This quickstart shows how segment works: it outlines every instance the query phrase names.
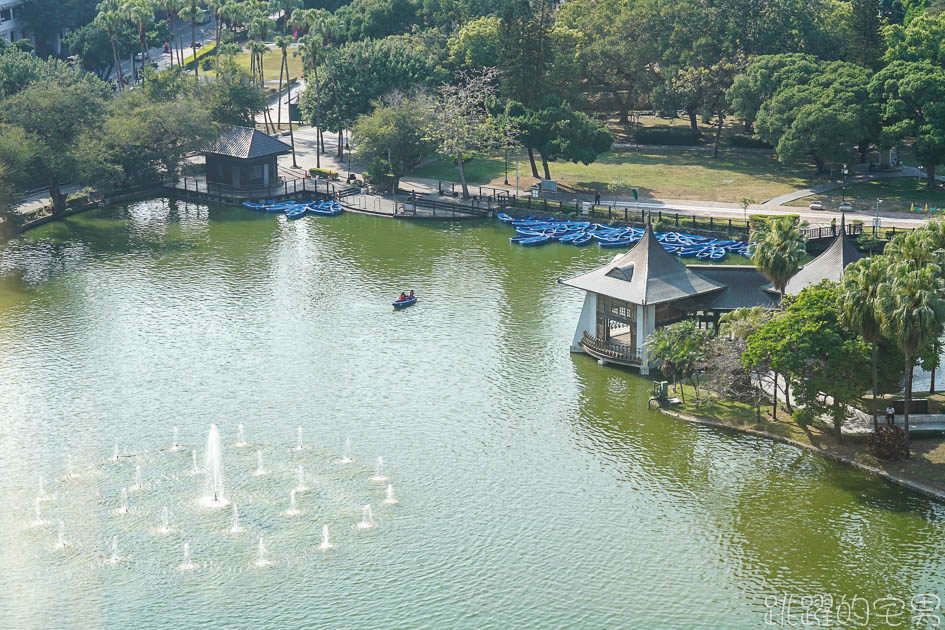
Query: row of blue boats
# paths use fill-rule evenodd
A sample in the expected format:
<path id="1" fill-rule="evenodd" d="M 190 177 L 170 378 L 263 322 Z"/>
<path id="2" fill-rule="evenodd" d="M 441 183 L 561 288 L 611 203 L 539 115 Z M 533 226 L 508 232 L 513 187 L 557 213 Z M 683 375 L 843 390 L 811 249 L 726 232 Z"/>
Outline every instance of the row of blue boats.
<path id="1" fill-rule="evenodd" d="M 517 219 L 500 212 L 497 216 L 500 222 L 511 225 L 515 229 L 517 236 L 510 238 L 510 242 L 525 247 L 539 246 L 555 241 L 576 246 L 584 246 L 596 241 L 600 248 L 628 248 L 642 238 L 645 233 L 643 229 L 630 227 L 617 227 L 604 224 L 576 221 L 558 220 L 528 216 Z M 656 238 L 667 252 L 680 257 L 693 257 L 700 260 L 722 261 L 729 253 L 749 258 L 748 244 L 742 241 L 722 240 L 676 232 L 653 232 Z"/>
<path id="2" fill-rule="evenodd" d="M 343 208 L 340 203 L 333 201 L 304 202 L 286 201 L 276 203 L 272 200 L 259 203 L 251 202 L 243 202 L 243 206 L 253 210 L 269 213 L 281 213 L 286 215 L 287 219 L 298 219 L 307 215 L 330 216 L 337 216 L 343 212 Z"/>

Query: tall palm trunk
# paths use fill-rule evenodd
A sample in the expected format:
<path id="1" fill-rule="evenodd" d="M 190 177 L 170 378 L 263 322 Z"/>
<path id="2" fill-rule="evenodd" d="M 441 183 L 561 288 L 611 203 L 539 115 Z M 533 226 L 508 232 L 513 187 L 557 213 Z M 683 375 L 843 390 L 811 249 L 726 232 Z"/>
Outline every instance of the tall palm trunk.
<path id="1" fill-rule="evenodd" d="M 877 345 L 876 341 L 872 341 L 872 387 L 873 391 L 872 412 L 873 418 L 874 434 L 878 432 L 879 425 L 878 421 L 877 408 Z"/>
<path id="2" fill-rule="evenodd" d="M 910 443 L 909 429 L 910 425 L 909 417 L 912 398 L 913 364 L 911 355 L 907 353 L 905 357 L 906 384 L 905 389 L 904 425 L 906 445 Z"/>
<path id="3" fill-rule="evenodd" d="M 285 68 L 286 70 L 286 49 L 282 48 L 282 58 L 280 68 L 280 74 L 277 95 L 277 129 L 281 132 L 281 113 L 282 95 L 281 93 Z"/>
<path id="4" fill-rule="evenodd" d="M 112 34 L 111 42 L 115 71 L 117 74 L 117 84 L 119 94 L 122 90 L 122 79 L 116 38 Z"/>
<path id="5" fill-rule="evenodd" d="M 933 366 L 930 371 L 930 394 L 935 394 L 936 392 L 935 384 L 936 368 L 937 367 Z"/>
<path id="6" fill-rule="evenodd" d="M 197 60 L 196 33 L 196 16 L 195 12 L 196 8 L 196 4 L 192 4 L 195 10 L 191 12 L 192 40 L 192 45 L 191 47 L 193 52 L 194 60 L 195 83 L 199 88 L 199 64 Z"/>
<path id="7" fill-rule="evenodd" d="M 320 168 L 320 154 L 324 150 L 322 134 L 320 125 L 321 121 L 320 85 L 317 69 L 317 62 L 313 53 L 312 58 L 313 75 L 315 84 L 316 114 L 316 168 Z"/>

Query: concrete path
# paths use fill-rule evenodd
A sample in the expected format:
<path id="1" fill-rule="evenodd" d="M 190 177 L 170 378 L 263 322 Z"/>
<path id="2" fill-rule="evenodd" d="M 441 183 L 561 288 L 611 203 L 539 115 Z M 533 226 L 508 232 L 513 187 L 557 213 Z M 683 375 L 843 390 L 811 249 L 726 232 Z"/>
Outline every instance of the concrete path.
<path id="1" fill-rule="evenodd" d="M 45 206 L 50 206 L 52 203 L 48 190 L 42 189 L 26 196 L 22 197 L 14 207 L 14 211 L 23 215 L 35 213 L 41 208 Z M 62 193 L 67 196 L 76 193 L 84 187 L 76 185 L 68 185 L 62 187 Z"/>
<path id="2" fill-rule="evenodd" d="M 766 201 L 760 204 L 766 206 L 781 206 L 805 197 L 842 188 L 842 181 L 837 181 L 785 194 Z M 863 174 L 848 178 L 847 187 L 879 179 L 906 177 L 926 178 L 925 172 L 919 168 L 908 166 L 903 166 L 898 171 Z M 945 178 L 939 176 L 935 178 L 941 181 Z"/>

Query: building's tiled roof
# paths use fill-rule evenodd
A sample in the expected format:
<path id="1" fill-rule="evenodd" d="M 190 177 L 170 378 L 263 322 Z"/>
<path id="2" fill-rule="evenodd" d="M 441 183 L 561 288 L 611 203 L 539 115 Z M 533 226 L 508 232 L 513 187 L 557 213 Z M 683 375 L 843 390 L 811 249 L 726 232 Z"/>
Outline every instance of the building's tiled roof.
<path id="1" fill-rule="evenodd" d="M 760 306 L 767 308 L 775 308 L 779 302 L 777 293 L 769 290 L 770 282 L 756 267 L 745 265 L 688 265 L 701 276 L 725 286 L 723 290 L 699 296 L 693 299 L 695 307 L 710 310 L 730 310 Z"/>
<path id="2" fill-rule="evenodd" d="M 219 155 L 243 159 L 252 159 L 274 155 L 281 155 L 291 151 L 291 146 L 279 140 L 257 130 L 250 128 L 233 126 L 223 128 L 218 138 L 211 143 L 204 153 Z"/>
<path id="3" fill-rule="evenodd" d="M 672 301 L 720 290 L 724 285 L 694 272 L 664 249 L 648 227 L 643 237 L 624 255 L 615 257 L 610 263 L 585 274 L 563 281 L 563 284 L 637 304 L 654 304 Z"/>
<path id="4" fill-rule="evenodd" d="M 786 294 L 796 294 L 805 288 L 817 284 L 826 278 L 836 283 L 840 280 L 844 269 L 849 264 L 863 257 L 856 247 L 851 238 L 846 234 L 845 221 L 841 219 L 839 232 L 827 249 L 816 258 L 801 268 L 788 282 L 785 289 Z"/>

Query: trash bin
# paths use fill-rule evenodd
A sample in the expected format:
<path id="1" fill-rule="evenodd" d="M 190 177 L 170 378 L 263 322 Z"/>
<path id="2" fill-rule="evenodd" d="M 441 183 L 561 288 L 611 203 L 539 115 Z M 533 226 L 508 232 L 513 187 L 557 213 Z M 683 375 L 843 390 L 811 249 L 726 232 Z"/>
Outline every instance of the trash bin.
<path id="1" fill-rule="evenodd" d="M 582 215 L 586 215 L 590 214 L 591 206 L 592 208 L 592 203 L 587 201 L 583 201 L 585 202 L 582 202 Z"/>

